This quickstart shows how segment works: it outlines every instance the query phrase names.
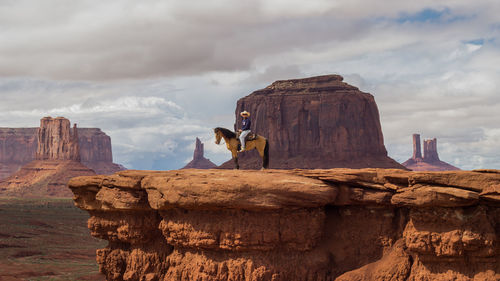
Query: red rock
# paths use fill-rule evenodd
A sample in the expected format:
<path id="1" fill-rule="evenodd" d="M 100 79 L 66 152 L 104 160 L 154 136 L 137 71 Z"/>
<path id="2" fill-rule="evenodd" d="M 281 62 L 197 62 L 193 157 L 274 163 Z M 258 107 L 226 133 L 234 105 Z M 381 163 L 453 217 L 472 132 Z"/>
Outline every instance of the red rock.
<path id="1" fill-rule="evenodd" d="M 0 181 L 0 195 L 4 196 L 17 197 L 73 197 L 71 192 L 67 187 L 67 183 L 72 177 L 96 175 L 94 171 L 83 165 L 79 162 L 70 160 L 34 160 L 23 166 L 20 170 L 4 180 Z"/>
<path id="2" fill-rule="evenodd" d="M 37 146 L 37 128 L 0 128 L 0 180 L 6 178 L 20 169 L 24 165 L 35 159 L 35 154 Z"/>
<path id="3" fill-rule="evenodd" d="M 98 174 L 110 174 L 127 169 L 121 165 L 113 163 L 111 139 L 108 135 L 103 132 L 98 128 L 78 128 L 79 136 L 80 155 L 82 164 L 94 170 Z"/>
<path id="4" fill-rule="evenodd" d="M 357 88 L 341 81 L 344 79 L 338 75 L 327 75 L 309 78 L 277 81 L 267 87 L 238 100 L 236 108 L 236 129 L 240 124 L 240 112 L 245 110 L 251 112 L 252 130 L 268 139 L 270 146 L 270 168 L 328 168 L 339 167 L 362 168 L 366 167 L 403 168 L 402 166 L 387 156 L 380 124 L 378 108 L 372 95 L 361 91 Z M 255 151 L 241 154 L 240 164 L 242 168 L 261 168 L 261 161 Z M 234 164 L 230 160 L 222 165 L 223 168 L 233 168 Z"/>
<path id="5" fill-rule="evenodd" d="M 34 160 L 38 145 L 38 132 L 39 128 L 0 128 L 0 180 L 4 179 L 16 172 L 23 166 Z M 78 136 L 81 162 L 86 166 L 101 174 L 110 174 L 127 168 L 112 162 L 111 138 L 98 128 L 78 128 Z M 73 134 L 71 128 L 69 135 Z"/>
<path id="6" fill-rule="evenodd" d="M 447 171 L 460 170 L 460 169 L 445 162 L 440 160 L 438 155 L 437 148 L 437 142 L 436 138 L 424 140 L 424 154 L 423 158 L 421 153 L 420 138 L 420 134 L 413 134 L 413 157 L 401 164 L 410 170 L 417 171 Z"/>
<path id="7" fill-rule="evenodd" d="M 95 174 L 95 172 L 87 167 L 80 163 L 80 156 L 78 136 L 78 130 L 75 124 L 71 131 L 69 120 L 62 117 L 54 118 L 46 117 L 41 120 L 40 128 L 37 131 L 38 146 L 35 155 L 36 159 L 25 165 L 17 172 L 0 182 L 0 193 L 9 196 L 32 197 L 54 196 L 57 197 L 68 197 L 72 195 L 67 187 L 67 183 L 69 179 L 76 176 L 89 175 Z"/>
<path id="8" fill-rule="evenodd" d="M 204 145 L 197 137 L 196 139 L 195 148 L 193 158 L 193 160 L 191 161 L 185 166 L 181 169 L 189 169 L 191 168 L 196 169 L 210 169 L 215 168 L 218 166 L 212 162 L 208 159 L 204 157 Z"/>
<path id="9" fill-rule="evenodd" d="M 500 280 L 500 202 L 486 196 L 498 195 L 500 183 L 500 170 L 432 172 L 413 172 L 395 169 L 354 169 L 298 170 L 238 171 L 214 170 L 140 171 L 123 171 L 111 176 L 78 177 L 70 180 L 69 186 L 74 193 L 77 206 L 90 212 L 89 227 L 93 236 L 110 241 L 106 248 L 97 250 L 97 261 L 108 280 L 206 280 L 211 281 L 232 280 L 236 281 L 279 280 L 287 281 L 312 280 L 399 280 L 403 281 L 412 280 Z"/>
<path id="10" fill-rule="evenodd" d="M 70 128 L 70 122 L 68 119 L 61 117 L 54 118 L 48 117 L 40 119 L 40 127 L 37 134 L 38 143 L 36 155 L 35 156 L 37 160 L 69 160 L 80 161 L 79 153 L 78 138 L 76 127 L 71 133 Z"/>

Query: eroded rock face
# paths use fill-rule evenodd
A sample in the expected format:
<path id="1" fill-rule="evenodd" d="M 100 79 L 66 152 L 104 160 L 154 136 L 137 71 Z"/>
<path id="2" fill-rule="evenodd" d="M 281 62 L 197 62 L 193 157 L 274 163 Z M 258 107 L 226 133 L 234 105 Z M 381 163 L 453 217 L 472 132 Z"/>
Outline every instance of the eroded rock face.
<path id="1" fill-rule="evenodd" d="M 35 159 L 38 145 L 38 133 L 40 128 L 0 128 L 0 180 L 4 179 L 18 171 L 22 167 Z M 111 138 L 98 128 L 78 128 L 78 137 L 81 163 L 90 168 L 99 174 L 109 174 L 126 169 L 122 166 L 112 162 Z M 69 135 L 74 134 L 71 128 Z"/>
<path id="2" fill-rule="evenodd" d="M 113 162 L 111 140 L 110 136 L 109 136 L 98 128 L 78 128 L 79 136 L 79 142 L 81 162 L 86 166 L 94 170 L 98 174 L 112 174 L 118 171 L 125 170 L 126 168 Z"/>
<path id="3" fill-rule="evenodd" d="M 38 144 L 36 154 L 36 160 L 32 161 L 25 165 L 17 172 L 0 182 L 0 194 L 9 196 L 24 197 L 43 197 L 48 196 L 63 197 L 67 197 L 72 194 L 66 186 L 69 179 L 76 176 L 87 175 L 95 175 L 94 171 L 85 166 L 80 163 L 80 156 L 78 136 L 78 130 L 75 124 L 71 131 L 69 120 L 61 117 L 56 118 L 46 117 L 41 120 L 41 125 L 37 132 L 37 136 Z"/>
<path id="4" fill-rule="evenodd" d="M 440 160 L 438 155 L 437 148 L 437 140 L 436 138 L 424 140 L 423 146 L 424 150 L 423 157 L 421 153 L 420 136 L 419 134 L 412 134 L 413 142 L 413 157 L 401 164 L 410 170 L 417 171 L 447 171 L 460 170 L 460 169 L 445 162 Z"/>
<path id="5" fill-rule="evenodd" d="M 40 127 L 37 134 L 38 146 L 37 145 L 36 158 L 38 160 L 69 160 L 80 161 L 80 154 L 78 142 L 78 131 L 75 124 L 74 130 L 70 131 L 70 122 L 68 119 L 61 117 L 53 118 L 49 117 L 45 117 L 40 120 Z"/>
<path id="6" fill-rule="evenodd" d="M 339 167 L 362 168 L 370 167 L 391 168 L 404 168 L 387 156 L 380 124 L 378 109 L 373 96 L 367 93 L 362 92 L 357 88 L 341 81 L 344 79 L 338 75 L 327 75 L 315 77 L 282 81 L 277 81 L 267 87 L 238 100 L 236 108 L 236 122 L 235 129 L 239 128 L 241 123 L 240 112 L 245 110 L 251 113 L 252 124 L 251 129 L 269 140 L 270 168 L 330 168 Z M 260 159 L 255 151 L 241 154 L 240 164 L 242 168 L 261 168 Z M 228 161 L 223 167 L 232 169 L 233 163 Z"/>
<path id="7" fill-rule="evenodd" d="M 0 180 L 6 178 L 20 169 L 24 165 L 34 160 L 37 146 L 37 128 L 0 128 Z"/>
<path id="8" fill-rule="evenodd" d="M 193 155 L 193 160 L 191 161 L 184 167 L 181 169 L 188 169 L 192 168 L 197 169 L 210 169 L 218 167 L 212 162 L 208 159 L 204 157 L 204 144 L 198 139 L 200 138 L 196 138 L 194 154 Z"/>
<path id="9" fill-rule="evenodd" d="M 500 280 L 500 171 L 488 170 L 449 172 L 411 172 L 393 169 L 332 169 L 328 170 L 294 170 L 240 171 L 218 170 L 140 171 L 123 171 L 111 176 L 74 177 L 68 184 L 75 196 L 75 205 L 90 212 L 89 227 L 93 236 L 110 241 L 107 247 L 96 252 L 101 271 L 110 280 L 354 280 Z"/>

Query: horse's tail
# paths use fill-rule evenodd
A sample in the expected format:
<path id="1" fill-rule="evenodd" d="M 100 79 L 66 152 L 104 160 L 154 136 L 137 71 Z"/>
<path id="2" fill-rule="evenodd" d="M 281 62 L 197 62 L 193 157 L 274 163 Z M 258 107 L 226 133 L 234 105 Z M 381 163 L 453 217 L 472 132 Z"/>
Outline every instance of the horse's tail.
<path id="1" fill-rule="evenodd" d="M 263 162 L 263 166 L 264 168 L 268 168 L 269 162 L 269 143 L 267 139 L 266 138 L 266 142 L 264 150 Z"/>

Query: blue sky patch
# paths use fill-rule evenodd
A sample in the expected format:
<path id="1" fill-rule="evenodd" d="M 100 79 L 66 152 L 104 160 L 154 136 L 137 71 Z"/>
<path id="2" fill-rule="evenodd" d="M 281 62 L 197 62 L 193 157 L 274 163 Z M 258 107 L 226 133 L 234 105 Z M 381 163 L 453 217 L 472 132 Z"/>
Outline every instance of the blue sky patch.
<path id="1" fill-rule="evenodd" d="M 441 10 L 431 9 L 424 9 L 414 14 L 402 13 L 399 18 L 395 19 L 399 23 L 448 23 L 466 19 L 467 17 L 460 15 L 453 15 L 449 7 Z"/>

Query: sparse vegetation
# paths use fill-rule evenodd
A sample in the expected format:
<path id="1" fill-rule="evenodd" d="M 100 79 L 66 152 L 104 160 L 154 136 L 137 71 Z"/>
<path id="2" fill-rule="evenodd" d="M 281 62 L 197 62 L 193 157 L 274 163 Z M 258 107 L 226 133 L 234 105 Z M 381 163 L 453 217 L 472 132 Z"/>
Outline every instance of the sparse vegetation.
<path id="1" fill-rule="evenodd" d="M 105 280 L 104 276 L 98 273 L 98 266 L 95 261 L 95 250 L 105 246 L 107 242 L 91 237 L 86 222 L 89 217 L 87 213 L 75 207 L 71 199 L 34 199 L 0 198 L 0 280 Z"/>

